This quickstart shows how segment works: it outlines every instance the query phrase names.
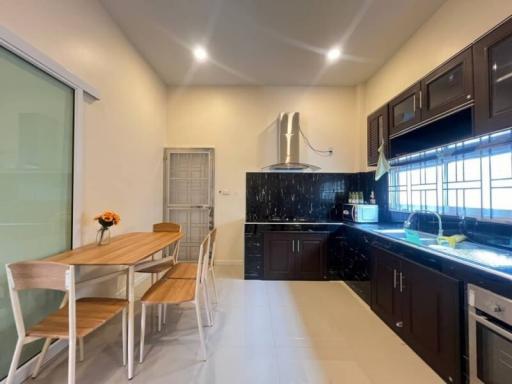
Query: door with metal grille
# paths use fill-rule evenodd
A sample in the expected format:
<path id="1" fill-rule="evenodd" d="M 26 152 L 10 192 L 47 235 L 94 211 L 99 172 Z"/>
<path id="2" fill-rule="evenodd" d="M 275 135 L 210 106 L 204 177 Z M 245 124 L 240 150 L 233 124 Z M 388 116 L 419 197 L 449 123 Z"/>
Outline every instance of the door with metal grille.
<path id="1" fill-rule="evenodd" d="M 177 223 L 182 226 L 185 236 L 181 241 L 179 259 L 184 261 L 197 259 L 200 244 L 209 231 L 214 225 L 213 221 L 214 205 L 214 152 L 213 148 L 197 149 L 185 149 L 165 148 L 164 188 L 164 220 Z"/>

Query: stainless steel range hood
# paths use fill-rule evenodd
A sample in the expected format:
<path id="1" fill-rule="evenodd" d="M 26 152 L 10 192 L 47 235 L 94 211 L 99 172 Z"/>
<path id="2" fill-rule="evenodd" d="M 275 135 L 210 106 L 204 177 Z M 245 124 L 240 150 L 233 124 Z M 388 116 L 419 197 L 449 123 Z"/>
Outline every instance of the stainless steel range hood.
<path id="1" fill-rule="evenodd" d="M 278 132 L 277 131 L 278 149 L 278 163 L 265 167 L 264 170 L 279 171 L 315 171 L 320 169 L 319 167 L 301 162 L 300 155 L 300 138 L 301 134 L 299 120 L 300 117 L 299 112 L 293 112 L 289 113 L 280 113 L 277 124 Z"/>

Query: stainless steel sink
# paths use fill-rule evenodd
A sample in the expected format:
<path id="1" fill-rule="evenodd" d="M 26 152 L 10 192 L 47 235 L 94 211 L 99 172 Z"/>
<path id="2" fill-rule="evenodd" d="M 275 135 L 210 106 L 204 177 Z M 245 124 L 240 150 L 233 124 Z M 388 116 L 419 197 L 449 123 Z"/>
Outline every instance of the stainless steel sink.
<path id="1" fill-rule="evenodd" d="M 374 231 L 376 232 L 397 239 L 409 242 L 413 244 L 420 245 L 426 245 L 437 244 L 437 240 L 436 236 L 426 233 L 415 231 L 411 231 L 410 230 L 408 234 L 405 229 L 399 228 L 395 229 L 379 229 Z"/>

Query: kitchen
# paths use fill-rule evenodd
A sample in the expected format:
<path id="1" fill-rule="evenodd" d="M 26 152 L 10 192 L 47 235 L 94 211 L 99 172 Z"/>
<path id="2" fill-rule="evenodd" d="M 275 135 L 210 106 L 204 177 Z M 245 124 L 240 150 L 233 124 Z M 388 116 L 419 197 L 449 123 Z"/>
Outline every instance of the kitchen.
<path id="1" fill-rule="evenodd" d="M 5 139 L 0 146 L 1 263 L 0 286 L 0 383 L 23 382 L 33 375 L 35 383 L 70 382 L 283 383 L 509 383 L 512 376 L 512 80 L 512 3 L 504 0 L 264 1 L 207 0 L 195 3 L 126 0 L 6 1 L 0 14 L 0 82 L 0 130 Z M 90 336 L 77 335 L 77 358 L 69 340 L 34 342 L 19 324 L 31 325 L 65 304 L 56 293 L 21 294 L 16 305 L 16 265 L 48 259 L 75 270 L 77 302 L 90 295 L 121 299 L 111 322 Z M 180 284 L 191 284 L 197 274 L 195 295 L 173 300 Z M 171 276 L 180 265 L 195 272 L 187 278 Z M 152 270 L 172 257 L 163 277 Z M 109 262 L 94 261 L 91 249 Z M 122 259 L 123 248 L 133 260 Z"/>

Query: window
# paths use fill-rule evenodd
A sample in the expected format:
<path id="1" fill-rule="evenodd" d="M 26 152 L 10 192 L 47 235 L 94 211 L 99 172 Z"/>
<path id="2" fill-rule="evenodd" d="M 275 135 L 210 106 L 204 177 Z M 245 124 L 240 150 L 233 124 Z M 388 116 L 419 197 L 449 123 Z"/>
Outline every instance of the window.
<path id="1" fill-rule="evenodd" d="M 18 261 L 42 258 L 71 248 L 72 242 L 74 90 L 0 46 L 0 165 L 0 242 L 2 246 L 0 253 L 0 335 L 5 353 L 0 354 L 0 379 L 6 375 L 17 338 L 6 284 L 4 264 Z M 61 299 L 61 293 L 31 291 L 21 294 L 22 305 L 29 308 L 27 322 L 32 324 L 50 311 L 57 308 Z M 35 342 L 23 350 L 23 361 L 27 360 L 39 352 L 40 342 Z"/>
<path id="2" fill-rule="evenodd" d="M 409 212 L 416 210 L 428 210 L 438 212 L 442 214 L 501 220 L 512 220 L 512 130 L 506 130 L 498 133 L 449 145 L 420 153 L 399 158 L 392 162 L 393 166 L 389 174 L 389 206 L 392 211 Z"/>

